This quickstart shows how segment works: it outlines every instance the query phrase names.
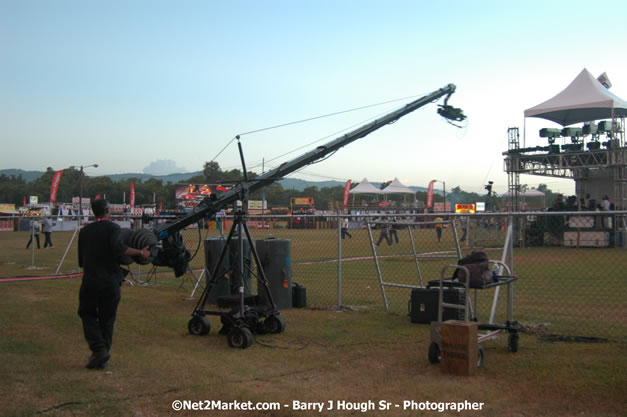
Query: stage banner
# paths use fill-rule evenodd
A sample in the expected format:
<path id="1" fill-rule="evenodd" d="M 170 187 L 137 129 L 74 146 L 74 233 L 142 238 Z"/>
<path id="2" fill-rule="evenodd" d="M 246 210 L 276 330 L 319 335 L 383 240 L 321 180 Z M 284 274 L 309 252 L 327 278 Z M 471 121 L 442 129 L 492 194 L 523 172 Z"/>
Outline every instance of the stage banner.
<path id="1" fill-rule="evenodd" d="M 428 208 L 432 208 L 433 206 L 433 200 L 434 186 L 435 180 L 431 180 L 428 186 L 427 197 L 427 202 L 426 207 Z"/>
<path id="2" fill-rule="evenodd" d="M 129 200 L 130 204 L 130 207 L 134 207 L 135 205 L 135 195 L 134 184 L 135 183 L 131 182 L 130 187 L 130 196 Z"/>
<path id="3" fill-rule="evenodd" d="M 351 180 L 349 179 L 345 184 L 344 190 L 343 203 L 343 204 L 345 208 L 348 206 L 349 200 L 349 193 L 351 186 Z"/>
<path id="4" fill-rule="evenodd" d="M 49 200 L 51 203 L 56 202 L 57 198 L 57 194 L 60 182 L 63 172 L 63 170 L 59 170 L 61 171 L 56 171 L 53 176 L 51 185 L 50 196 Z"/>

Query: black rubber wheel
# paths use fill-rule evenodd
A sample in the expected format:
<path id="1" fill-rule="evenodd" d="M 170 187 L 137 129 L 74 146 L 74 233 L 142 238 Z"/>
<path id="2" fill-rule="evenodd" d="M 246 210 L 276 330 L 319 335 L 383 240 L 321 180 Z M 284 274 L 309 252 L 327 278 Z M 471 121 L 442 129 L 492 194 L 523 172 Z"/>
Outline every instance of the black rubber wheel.
<path id="1" fill-rule="evenodd" d="M 254 339 L 253 333 L 248 328 L 244 327 L 233 327 L 227 336 L 228 342 L 230 347 L 245 349 L 249 347 L 253 343 Z"/>
<path id="2" fill-rule="evenodd" d="M 518 351 L 519 343 L 519 335 L 516 333 L 511 333 L 508 338 L 508 349 L 509 351 L 514 353 Z"/>
<path id="3" fill-rule="evenodd" d="M 435 364 L 440 363 L 441 359 L 441 355 L 439 346 L 436 342 L 432 342 L 429 347 L 428 355 L 430 363 Z"/>
<path id="4" fill-rule="evenodd" d="M 194 316 L 189 320 L 188 325 L 188 330 L 190 334 L 199 336 L 200 335 L 205 335 L 209 334 L 211 327 L 209 320 L 204 316 Z"/>
<path id="5" fill-rule="evenodd" d="M 477 364 L 477 368 L 481 368 L 483 366 L 484 358 L 484 351 L 482 346 L 480 345 L 478 345 L 478 353 Z"/>
<path id="6" fill-rule="evenodd" d="M 285 320 L 281 316 L 275 315 L 271 315 L 264 320 L 263 324 L 265 332 L 275 334 L 281 333 L 285 330 L 286 324 Z"/>

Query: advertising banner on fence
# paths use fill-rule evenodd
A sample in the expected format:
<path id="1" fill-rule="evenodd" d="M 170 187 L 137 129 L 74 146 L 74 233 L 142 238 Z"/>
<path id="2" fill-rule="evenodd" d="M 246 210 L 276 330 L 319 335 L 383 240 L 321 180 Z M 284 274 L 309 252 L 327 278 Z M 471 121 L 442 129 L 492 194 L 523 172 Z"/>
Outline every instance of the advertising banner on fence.
<path id="1" fill-rule="evenodd" d="M 56 202 L 57 198 L 57 194 L 62 174 L 63 174 L 63 170 L 60 170 L 55 172 L 52 178 L 51 188 L 50 192 L 50 196 L 49 200 L 51 203 Z"/>

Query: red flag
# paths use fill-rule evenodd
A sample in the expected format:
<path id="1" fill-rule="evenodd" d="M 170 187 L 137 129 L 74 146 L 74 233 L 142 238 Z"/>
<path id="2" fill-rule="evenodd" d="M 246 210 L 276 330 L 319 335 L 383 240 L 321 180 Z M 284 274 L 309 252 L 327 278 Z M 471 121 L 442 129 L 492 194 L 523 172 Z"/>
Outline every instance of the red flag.
<path id="1" fill-rule="evenodd" d="M 432 208 L 433 206 L 433 200 L 434 184 L 436 180 L 431 180 L 428 186 L 427 197 L 427 208 Z"/>
<path id="2" fill-rule="evenodd" d="M 345 208 L 348 206 L 349 200 L 349 193 L 351 185 L 351 180 L 349 179 L 345 184 L 344 191 L 343 204 Z"/>
<path id="3" fill-rule="evenodd" d="M 133 207 L 134 207 L 135 203 L 135 193 L 134 186 L 133 182 L 131 182 L 130 195 L 130 200 L 129 198 L 130 206 Z"/>
<path id="4" fill-rule="evenodd" d="M 61 171 L 56 171 L 52 179 L 49 202 L 56 202 L 57 198 L 57 194 L 60 182 L 63 172 L 63 170 L 59 170 Z"/>

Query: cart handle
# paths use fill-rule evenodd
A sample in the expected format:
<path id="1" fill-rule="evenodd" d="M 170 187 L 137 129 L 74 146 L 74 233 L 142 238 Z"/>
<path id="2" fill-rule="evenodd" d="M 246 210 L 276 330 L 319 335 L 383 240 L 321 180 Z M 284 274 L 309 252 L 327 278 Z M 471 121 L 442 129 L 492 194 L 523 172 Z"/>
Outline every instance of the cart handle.
<path id="1" fill-rule="evenodd" d="M 511 271 L 507 264 L 497 260 L 488 260 L 489 263 L 500 267 L 500 268 L 504 268 L 506 271 L 508 276 L 512 276 Z M 502 271 L 500 273 L 502 276 Z"/>

